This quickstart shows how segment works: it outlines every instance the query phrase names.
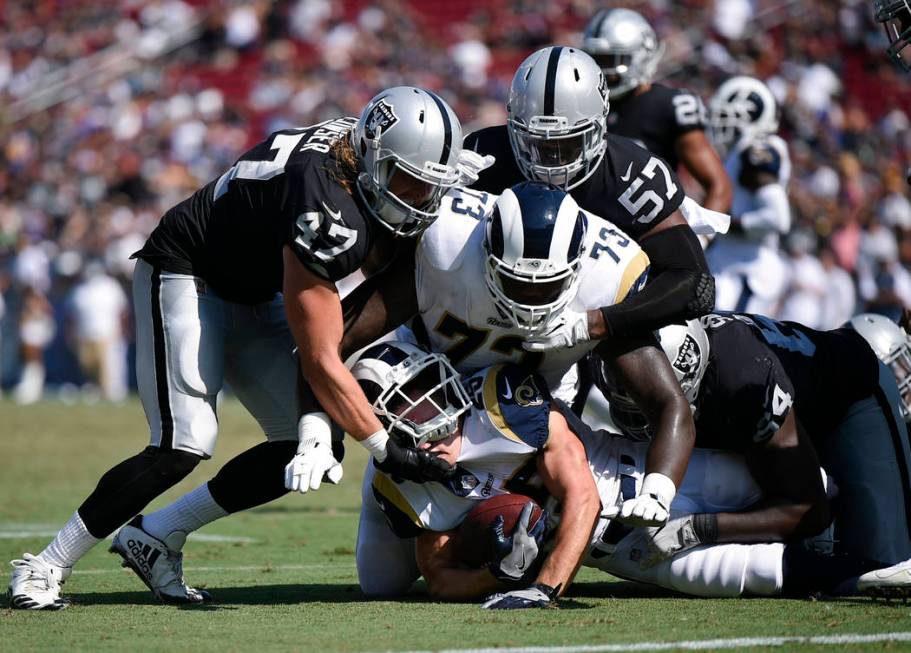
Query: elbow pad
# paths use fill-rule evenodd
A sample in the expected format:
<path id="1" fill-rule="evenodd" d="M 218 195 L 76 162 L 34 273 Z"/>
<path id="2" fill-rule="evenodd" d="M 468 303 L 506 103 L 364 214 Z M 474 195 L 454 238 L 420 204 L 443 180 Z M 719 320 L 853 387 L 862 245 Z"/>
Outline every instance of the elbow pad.
<path id="1" fill-rule="evenodd" d="M 686 308 L 685 319 L 694 319 L 707 314 L 714 310 L 715 300 L 715 279 L 711 274 L 704 272 L 699 272 L 694 284 L 692 297 Z"/>
<path id="2" fill-rule="evenodd" d="M 786 192 L 781 184 L 773 183 L 761 187 L 754 193 L 759 207 L 740 216 L 741 227 L 746 231 L 760 232 L 764 233 L 771 232 L 787 233 L 790 229 L 791 219 L 791 211 Z"/>

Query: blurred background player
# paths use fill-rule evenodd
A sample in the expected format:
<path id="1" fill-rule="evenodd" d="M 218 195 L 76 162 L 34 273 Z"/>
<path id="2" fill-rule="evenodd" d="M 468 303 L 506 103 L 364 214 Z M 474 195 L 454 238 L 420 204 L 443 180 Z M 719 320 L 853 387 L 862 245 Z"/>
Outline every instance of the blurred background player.
<path id="1" fill-rule="evenodd" d="M 127 395 L 127 378 L 125 346 L 125 330 L 129 308 L 129 302 L 119 282 L 106 273 L 102 261 L 92 261 L 87 264 L 80 280 L 73 289 L 69 302 L 73 335 L 81 369 L 86 381 L 100 391 L 102 396 L 108 401 L 122 401 Z"/>
<path id="2" fill-rule="evenodd" d="M 663 159 L 676 171 L 680 163 L 704 189 L 705 194 L 700 203 L 706 208 L 725 213 L 729 212 L 734 190 L 719 157 L 705 133 L 707 126 L 705 106 L 698 95 L 651 81 L 665 49 L 648 22 L 638 13 L 627 8 L 602 9 L 588 22 L 583 39 L 583 48 L 601 68 L 608 86 L 611 109 L 607 121 L 608 131 L 632 139 Z"/>
<path id="3" fill-rule="evenodd" d="M 787 192 L 791 168 L 787 144 L 778 136 L 779 114 L 777 103 L 769 88 L 761 81 L 751 77 L 737 76 L 721 84 L 708 104 L 713 142 L 725 156 L 725 166 L 735 188 L 731 211 L 732 223 L 728 233 L 715 239 L 707 253 L 707 259 L 715 279 L 716 290 L 715 309 L 774 315 L 787 287 L 788 269 L 779 249 L 780 238 L 791 229 L 791 212 Z"/>

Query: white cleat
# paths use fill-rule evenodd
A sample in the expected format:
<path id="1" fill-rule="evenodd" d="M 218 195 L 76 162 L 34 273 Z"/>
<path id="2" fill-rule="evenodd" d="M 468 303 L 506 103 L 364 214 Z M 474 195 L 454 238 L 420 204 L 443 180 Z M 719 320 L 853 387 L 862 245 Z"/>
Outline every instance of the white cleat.
<path id="1" fill-rule="evenodd" d="M 11 561 L 11 565 L 14 569 L 8 588 L 8 594 L 11 607 L 16 609 L 39 610 L 59 610 L 67 607 L 68 602 L 60 597 L 60 587 L 70 575 L 72 568 L 57 567 L 46 562 L 42 559 L 29 553 L 24 553 L 23 558 Z"/>
<path id="2" fill-rule="evenodd" d="M 859 577 L 857 584 L 857 588 L 860 593 L 870 596 L 889 599 L 894 598 L 906 599 L 911 596 L 911 559 L 889 567 L 868 572 Z"/>
<path id="3" fill-rule="evenodd" d="M 109 550 L 120 555 L 123 559 L 122 566 L 131 568 L 162 602 L 173 604 L 195 604 L 210 600 L 211 596 L 206 591 L 190 587 L 185 582 L 182 569 L 182 554 L 179 550 L 185 540 L 185 533 L 174 533 L 167 539 L 173 539 L 170 543 L 172 547 L 142 530 L 142 515 L 135 518 L 121 529 L 114 538 Z"/>

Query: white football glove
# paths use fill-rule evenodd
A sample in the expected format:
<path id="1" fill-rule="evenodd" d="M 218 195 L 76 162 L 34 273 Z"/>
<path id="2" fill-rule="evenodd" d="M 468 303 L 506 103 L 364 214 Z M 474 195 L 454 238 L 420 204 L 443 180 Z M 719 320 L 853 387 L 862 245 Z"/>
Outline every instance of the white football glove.
<path id="1" fill-rule="evenodd" d="M 639 494 L 634 498 L 624 501 L 617 519 L 630 526 L 636 527 L 661 526 L 667 522 L 669 515 L 669 509 L 676 492 L 676 487 L 673 481 L 665 475 L 653 472 L 646 475 L 643 481 Z"/>
<path id="2" fill-rule="evenodd" d="M 459 186 L 470 186 L 478 180 L 480 172 L 492 166 L 495 162 L 495 157 L 491 155 L 482 155 L 470 150 L 462 149 L 460 153 L 457 165 L 460 175 Z"/>
<path id="3" fill-rule="evenodd" d="M 662 527 L 649 528 L 648 553 L 640 560 L 640 568 L 645 570 L 681 552 L 702 544 L 702 541 L 696 533 L 694 525 L 694 515 L 690 514 L 670 520 Z"/>
<path id="4" fill-rule="evenodd" d="M 300 423 L 300 441 L 296 454 L 285 468 L 285 487 L 289 490 L 305 493 L 311 490 L 318 490 L 323 479 L 336 485 L 341 481 L 343 473 L 342 465 L 333 457 L 331 441 L 331 423 L 327 414 L 320 412 L 302 416 Z"/>
<path id="5" fill-rule="evenodd" d="M 531 336 L 523 342 L 523 348 L 529 351 L 545 351 L 568 348 L 590 341 L 588 316 L 587 312 L 578 312 L 565 307 L 551 328 L 543 333 Z"/>

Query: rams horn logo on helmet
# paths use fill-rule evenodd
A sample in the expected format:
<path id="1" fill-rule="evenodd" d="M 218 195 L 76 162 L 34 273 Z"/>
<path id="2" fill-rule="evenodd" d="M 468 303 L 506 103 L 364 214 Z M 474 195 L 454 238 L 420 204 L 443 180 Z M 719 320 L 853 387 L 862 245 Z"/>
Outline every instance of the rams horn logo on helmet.
<path id="1" fill-rule="evenodd" d="M 516 402 L 519 406 L 523 407 L 537 406 L 543 404 L 543 398 L 539 389 L 538 389 L 532 376 L 528 376 L 515 390 L 514 394 Z"/>
<path id="2" fill-rule="evenodd" d="M 371 110 L 367 117 L 365 127 L 365 133 L 369 139 L 373 139 L 390 128 L 398 122 L 399 118 L 394 112 L 393 107 L 383 99 L 380 99 Z"/>

